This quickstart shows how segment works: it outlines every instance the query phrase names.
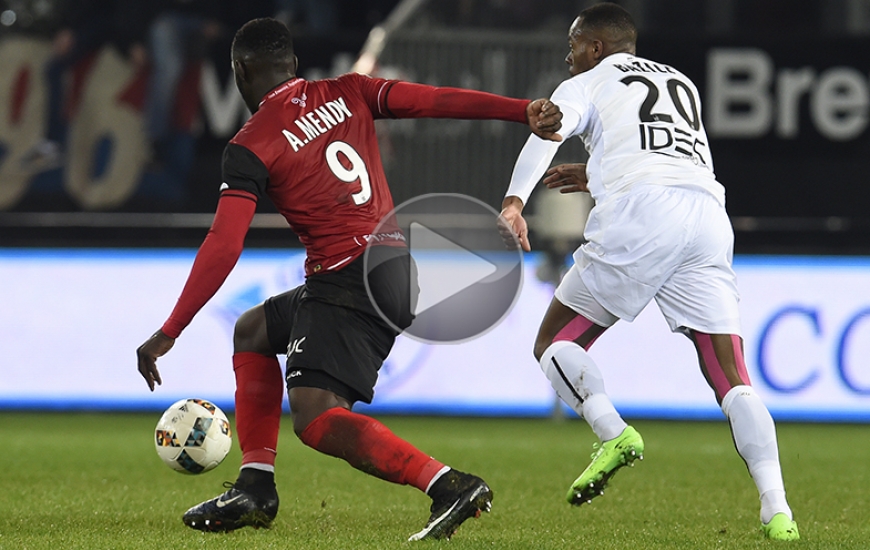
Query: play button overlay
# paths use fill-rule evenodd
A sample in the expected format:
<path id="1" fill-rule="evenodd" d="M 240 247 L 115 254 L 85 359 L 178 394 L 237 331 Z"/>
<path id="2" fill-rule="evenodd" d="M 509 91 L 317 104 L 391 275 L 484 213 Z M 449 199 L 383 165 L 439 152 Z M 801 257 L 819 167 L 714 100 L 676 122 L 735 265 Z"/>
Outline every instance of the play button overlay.
<path id="1" fill-rule="evenodd" d="M 472 197 L 458 194 L 426 194 L 403 203 L 383 219 L 373 234 L 367 237 L 369 242 L 364 259 L 367 291 L 375 309 L 386 322 L 406 335 L 427 343 L 457 343 L 475 338 L 487 332 L 503 320 L 515 302 L 522 284 L 522 252 L 515 241 L 508 247 L 499 231 L 499 213 L 488 205 Z M 390 239 L 394 243 L 399 230 L 406 240 L 407 251 L 393 247 L 380 246 Z M 413 312 L 413 321 L 407 314 L 403 315 L 398 310 Z M 404 265 L 397 269 L 396 261 Z M 397 309 L 397 299 L 403 306 Z"/>
<path id="2" fill-rule="evenodd" d="M 413 314 L 418 315 L 458 293 L 487 278 L 498 270 L 497 265 L 449 240 L 432 230 L 416 222 L 410 222 L 410 249 L 412 257 L 422 255 L 431 250 L 440 250 L 448 253 L 432 268 L 420 270 L 418 265 L 418 282 L 420 291 Z"/>

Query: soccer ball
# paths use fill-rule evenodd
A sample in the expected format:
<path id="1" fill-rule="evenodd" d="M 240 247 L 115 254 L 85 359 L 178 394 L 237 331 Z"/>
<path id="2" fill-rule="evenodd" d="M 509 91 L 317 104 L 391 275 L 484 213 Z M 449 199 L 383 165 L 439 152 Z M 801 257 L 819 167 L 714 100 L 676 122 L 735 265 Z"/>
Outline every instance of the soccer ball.
<path id="1" fill-rule="evenodd" d="M 208 401 L 200 399 L 182 399 L 169 407 L 164 413 L 157 424 L 155 431 L 155 442 L 157 454 L 169 467 L 179 472 L 189 474 L 199 474 L 213 469 L 221 463 L 227 455 L 232 445 L 231 431 L 227 417 L 217 406 Z"/>

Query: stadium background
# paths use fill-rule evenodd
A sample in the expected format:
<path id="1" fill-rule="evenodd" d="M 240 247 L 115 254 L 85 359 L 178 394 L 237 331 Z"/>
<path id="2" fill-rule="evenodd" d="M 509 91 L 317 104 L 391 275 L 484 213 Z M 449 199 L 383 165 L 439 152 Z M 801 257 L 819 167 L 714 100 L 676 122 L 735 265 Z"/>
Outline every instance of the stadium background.
<path id="1" fill-rule="evenodd" d="M 227 58 L 231 32 L 215 39 L 202 59 L 189 65 L 177 93 L 172 155 L 159 169 L 148 164 L 140 110 L 147 72 L 137 72 L 112 44 L 101 48 L 72 70 L 67 162 L 48 170 L 27 169 L 21 160 L 45 133 L 46 101 L 44 71 L 62 2 L 6 0 L 0 6 L 0 278 L 3 282 L 0 340 L 7 353 L 0 376 L 0 408 L 157 408 L 174 400 L 171 394 L 149 403 L 129 389 L 136 375 L 131 352 L 170 309 L 192 254 L 210 224 L 220 182 L 220 151 L 247 116 L 233 86 Z M 717 175 L 727 189 L 745 305 L 758 320 L 746 333 L 756 379 L 779 418 L 854 420 L 870 419 L 870 261 L 870 193 L 865 192 L 870 98 L 870 3 L 866 0 L 632 0 L 621 2 L 634 13 L 640 27 L 639 54 L 674 65 L 690 76 L 701 90 Z M 566 29 L 585 2 L 562 0 L 433 0 L 427 1 L 338 2 L 340 16 L 329 32 L 315 32 L 303 14 L 293 20 L 302 77 L 319 78 L 351 70 L 374 27 L 389 31 L 374 69 L 380 75 L 440 85 L 464 86 L 520 97 L 546 96 L 565 77 Z M 379 125 L 382 153 L 397 202 L 428 192 L 461 192 L 498 206 L 516 154 L 528 133 L 504 122 L 386 121 Z M 662 333 L 662 321 L 649 311 L 648 325 L 620 328 L 625 340 L 612 340 L 612 350 L 654 343 L 637 339 L 647 326 L 669 342 L 654 372 L 685 372 L 691 382 L 668 376 L 669 389 L 689 396 L 689 405 L 668 410 L 630 393 L 616 402 L 642 416 L 710 417 L 716 411 L 685 342 Z M 214 317 L 233 315 L 276 285 L 298 279 L 277 249 L 299 244 L 264 202 L 248 239 L 253 274 L 233 282 Z M 413 408 L 414 393 L 385 412 L 547 414 L 547 385 L 530 359 L 517 362 L 519 380 L 506 379 L 508 403 L 490 402 L 474 394 L 415 396 L 420 402 L 439 400 L 440 407 Z M 233 391 L 228 356 L 226 325 L 188 332 L 175 361 L 193 391 L 203 381 Z M 543 308 L 554 256 L 561 261 L 565 243 L 539 235 L 544 254 L 529 256 L 530 303 Z M 34 366 L 33 352 L 68 338 L 76 359 L 63 372 L 105 383 L 88 391 L 71 388 L 46 351 Z M 235 12 L 226 25 L 279 11 L 273 2 L 254 2 Z M 603 339 L 598 346 L 604 371 L 638 359 L 613 355 Z M 529 342 L 537 317 L 531 316 L 504 338 Z M 582 148 L 576 140 L 562 148 L 556 162 L 584 159 Z M 632 380 L 642 388 L 650 377 L 641 372 L 619 371 L 619 383 Z M 486 382 L 484 374 L 462 364 L 455 376 Z M 774 375 L 759 368 L 771 352 L 781 364 Z M 530 406 L 519 395 L 531 387 L 543 394 Z M 436 373 L 456 361 L 452 358 L 426 365 Z M 775 351 L 765 351 L 763 338 L 773 338 Z"/>

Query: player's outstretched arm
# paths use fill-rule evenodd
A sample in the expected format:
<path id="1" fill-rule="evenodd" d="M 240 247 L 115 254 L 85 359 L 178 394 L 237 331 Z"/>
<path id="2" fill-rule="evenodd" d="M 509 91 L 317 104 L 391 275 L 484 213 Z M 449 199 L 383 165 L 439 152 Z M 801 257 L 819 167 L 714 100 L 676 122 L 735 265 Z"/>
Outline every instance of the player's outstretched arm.
<path id="1" fill-rule="evenodd" d="M 450 87 L 437 87 L 401 81 L 371 81 L 375 86 L 367 89 L 373 112 L 379 116 L 395 118 L 450 118 L 476 120 L 501 120 L 527 124 L 534 133 L 544 139 L 552 141 L 561 141 L 561 136 L 556 133 L 561 127 L 562 114 L 559 107 L 547 99 L 528 100 L 510 98 L 486 92 Z"/>
<path id="2" fill-rule="evenodd" d="M 175 308 L 161 329 L 137 349 L 138 369 L 153 392 L 155 384 L 162 383 L 156 364 L 156 359 L 170 350 L 175 340 L 198 312 L 219 289 L 235 265 L 244 247 L 244 239 L 256 210 L 256 198 L 253 194 L 236 190 L 225 191 L 221 196 L 212 226 L 194 260 L 192 268 Z"/>
<path id="3" fill-rule="evenodd" d="M 582 163 L 574 163 L 570 164 L 562 164 L 548 169 L 543 182 L 548 188 L 553 189 L 559 188 L 561 193 L 589 192 L 588 187 L 588 179 L 586 173 L 586 164 Z"/>
<path id="4" fill-rule="evenodd" d="M 163 383 L 156 365 L 156 360 L 167 353 L 174 345 L 175 339 L 165 335 L 160 329 L 136 350 L 138 363 L 138 369 L 148 385 L 150 390 L 154 391 L 156 382 L 157 386 Z"/>

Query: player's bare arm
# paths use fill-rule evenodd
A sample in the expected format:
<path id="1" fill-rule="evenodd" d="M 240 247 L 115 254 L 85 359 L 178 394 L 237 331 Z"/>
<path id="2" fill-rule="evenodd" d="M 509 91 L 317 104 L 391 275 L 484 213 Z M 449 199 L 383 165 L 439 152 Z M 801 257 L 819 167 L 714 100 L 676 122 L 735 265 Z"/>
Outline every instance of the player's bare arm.
<path id="1" fill-rule="evenodd" d="M 588 179 L 586 173 L 586 164 L 582 163 L 574 163 L 570 164 L 563 164 L 549 168 L 546 172 L 543 182 L 549 189 L 560 189 L 560 193 L 589 192 L 588 187 Z"/>
<path id="2" fill-rule="evenodd" d="M 167 353 L 174 345 L 175 339 L 168 336 L 160 330 L 158 330 L 136 350 L 138 363 L 138 369 L 148 385 L 150 390 L 154 391 L 156 382 L 157 386 L 163 383 L 156 365 L 156 360 Z"/>
<path id="3" fill-rule="evenodd" d="M 526 220 L 522 217 L 522 211 L 524 206 L 523 202 L 519 197 L 513 196 L 508 196 L 503 200 L 502 209 L 500 216 L 511 230 L 506 234 L 507 227 L 503 226 L 500 221 L 499 228 L 503 238 L 509 246 L 518 239 L 522 250 L 527 252 L 532 251 L 528 237 L 528 228 Z M 510 231 L 514 232 L 511 236 Z"/>
<path id="4" fill-rule="evenodd" d="M 554 103 L 548 99 L 541 98 L 530 102 L 526 107 L 526 111 L 528 122 L 532 132 L 543 139 L 554 141 L 562 141 L 562 137 L 557 133 L 561 128 L 562 113 L 559 107 Z"/>

